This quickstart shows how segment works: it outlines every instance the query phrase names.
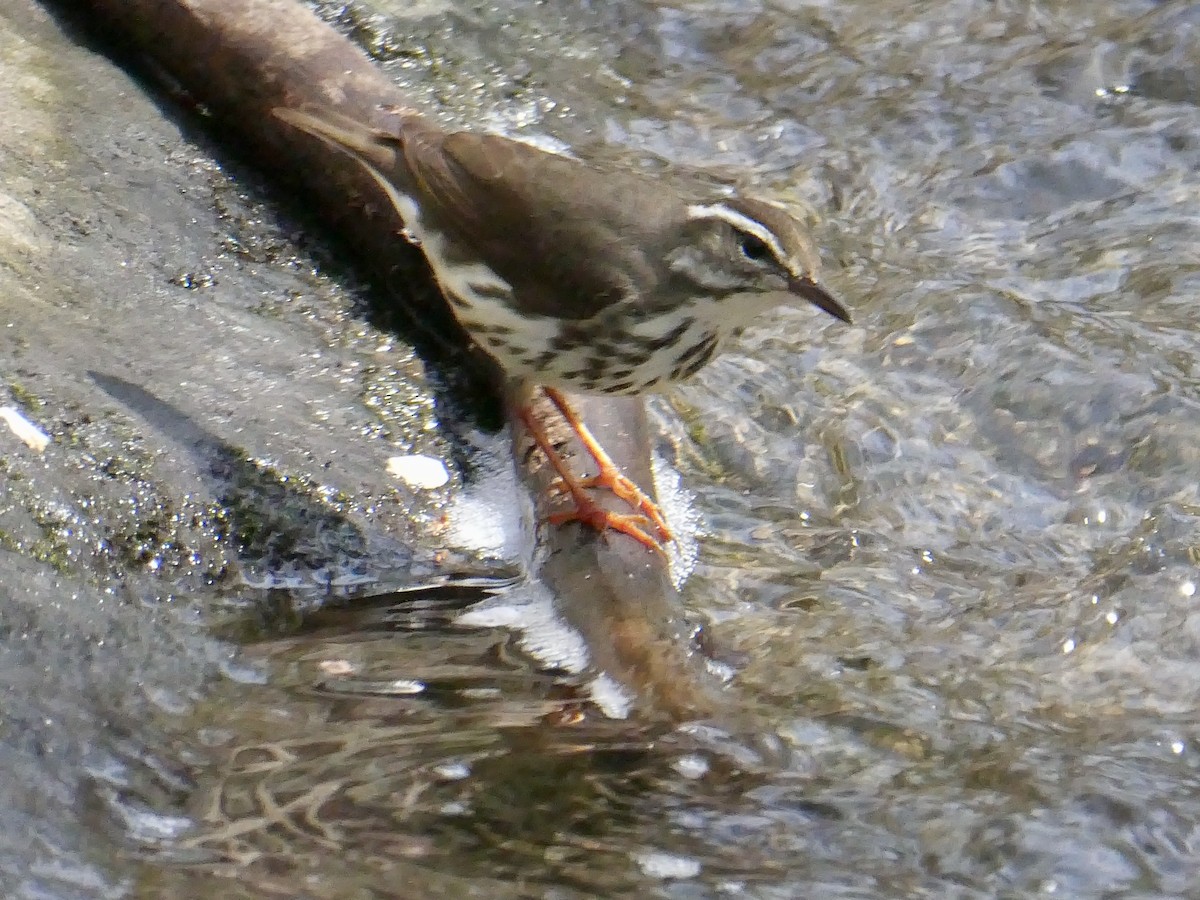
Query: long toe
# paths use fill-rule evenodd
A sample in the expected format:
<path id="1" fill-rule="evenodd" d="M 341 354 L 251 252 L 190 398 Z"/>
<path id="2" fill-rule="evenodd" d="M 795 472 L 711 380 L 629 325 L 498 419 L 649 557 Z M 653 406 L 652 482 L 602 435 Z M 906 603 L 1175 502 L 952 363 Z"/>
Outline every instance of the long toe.
<path id="1" fill-rule="evenodd" d="M 633 515 L 617 513 L 605 509 L 594 502 L 589 501 L 581 504 L 577 503 L 573 508 L 552 513 L 547 517 L 547 521 L 556 526 L 577 521 L 601 533 L 615 531 L 625 534 L 650 549 L 666 556 L 666 552 L 659 541 L 655 540 L 643 527 L 653 523 L 642 515 Z"/>
<path id="2" fill-rule="evenodd" d="M 659 534 L 662 541 L 674 541 L 674 536 L 665 519 L 660 506 L 634 482 L 614 467 L 603 469 L 599 475 L 584 479 L 580 484 L 587 488 L 605 488 L 650 520 Z"/>

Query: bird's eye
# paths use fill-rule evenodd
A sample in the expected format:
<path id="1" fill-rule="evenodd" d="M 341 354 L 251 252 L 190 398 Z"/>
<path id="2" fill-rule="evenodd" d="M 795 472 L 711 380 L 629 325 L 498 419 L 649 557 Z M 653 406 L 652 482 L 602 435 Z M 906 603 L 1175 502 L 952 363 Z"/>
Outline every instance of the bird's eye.
<path id="1" fill-rule="evenodd" d="M 745 257 L 753 261 L 760 261 L 769 257 L 770 253 L 768 246 L 763 240 L 751 234 L 741 234 L 740 247 L 741 251 Z"/>

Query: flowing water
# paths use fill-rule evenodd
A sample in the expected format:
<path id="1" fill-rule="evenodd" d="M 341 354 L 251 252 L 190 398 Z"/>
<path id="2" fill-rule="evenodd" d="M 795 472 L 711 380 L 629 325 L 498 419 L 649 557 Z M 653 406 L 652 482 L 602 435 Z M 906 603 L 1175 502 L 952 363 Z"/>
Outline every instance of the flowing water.
<path id="1" fill-rule="evenodd" d="M 194 619 L 148 617 L 116 627 L 144 680 L 164 686 L 146 719 L 107 726 L 114 700 L 80 712 L 70 704 L 74 681 L 42 682 L 32 701 L 17 689 L 39 663 L 14 655 L 7 683 L 41 750 L 6 736 L 6 754 L 38 775 L 13 802 L 41 842 L 33 857 L 2 845 L 12 896 L 893 898 L 1182 897 L 1200 893 L 1200 615 L 1200 380 L 1195 365 L 1200 256 L 1200 8 L 1185 2 L 680 1 L 663 3 L 398 4 L 405 18 L 321 5 L 329 20 L 361 37 L 418 102 L 446 117 L 606 154 L 699 169 L 812 212 L 829 286 L 854 313 L 852 328 L 799 308 L 767 314 L 696 380 L 651 403 L 662 452 L 674 461 L 702 519 L 699 563 L 683 593 L 690 617 L 708 623 L 737 673 L 726 689 L 743 713 L 740 723 L 695 723 L 664 732 L 632 721 L 562 723 L 556 675 L 533 666 L 499 631 L 451 626 L 453 602 L 409 607 L 387 631 L 225 644 L 186 634 L 214 617 L 202 586 L 187 583 Z M 309 308 L 282 312 L 324 339 L 357 328 Z M 55 757 L 48 711 L 64 707 L 73 755 Z M 328 680 L 351 670 L 361 676 L 359 696 L 324 690 Z M 28 572 L 33 596 L 64 589 Z M 430 437 L 416 449 L 449 453 Z"/>

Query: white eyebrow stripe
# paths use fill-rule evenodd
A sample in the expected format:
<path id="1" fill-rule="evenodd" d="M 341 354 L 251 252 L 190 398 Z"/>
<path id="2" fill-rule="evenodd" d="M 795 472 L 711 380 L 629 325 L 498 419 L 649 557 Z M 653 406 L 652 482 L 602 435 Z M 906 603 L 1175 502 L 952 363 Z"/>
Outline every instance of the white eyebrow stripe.
<path id="1" fill-rule="evenodd" d="M 713 218 L 726 222 L 738 230 L 755 236 L 768 246 L 776 260 L 782 264 L 786 262 L 787 256 L 775 235 L 762 224 L 735 210 L 721 203 L 714 204 L 692 204 L 687 207 L 687 215 L 690 220 Z"/>

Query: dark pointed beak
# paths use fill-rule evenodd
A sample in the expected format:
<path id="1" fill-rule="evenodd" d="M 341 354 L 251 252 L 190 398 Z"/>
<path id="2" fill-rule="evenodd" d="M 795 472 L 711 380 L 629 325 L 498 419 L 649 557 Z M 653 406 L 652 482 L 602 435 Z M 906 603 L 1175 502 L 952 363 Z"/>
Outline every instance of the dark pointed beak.
<path id="1" fill-rule="evenodd" d="M 850 315 L 846 309 L 828 292 L 811 278 L 805 277 L 790 277 L 788 287 L 790 292 L 805 299 L 832 316 L 848 324 L 852 323 Z"/>

